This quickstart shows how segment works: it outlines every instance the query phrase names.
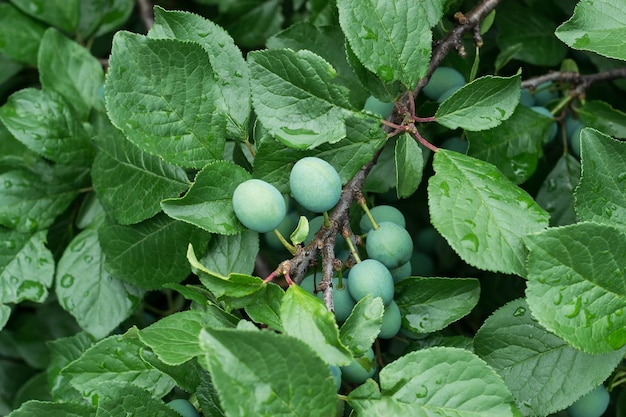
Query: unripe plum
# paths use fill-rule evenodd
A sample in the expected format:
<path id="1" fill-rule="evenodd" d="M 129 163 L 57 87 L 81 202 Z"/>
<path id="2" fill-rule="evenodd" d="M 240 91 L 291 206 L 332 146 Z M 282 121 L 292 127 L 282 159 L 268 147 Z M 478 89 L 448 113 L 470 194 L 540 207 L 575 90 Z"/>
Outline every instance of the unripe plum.
<path id="1" fill-rule="evenodd" d="M 232 200 L 233 208 L 237 217 L 242 224 L 251 230 L 261 233 L 266 233 L 276 228 L 283 220 L 286 214 L 286 208 L 285 201 L 281 193 L 272 185 L 264 181 L 257 179 L 252 179 L 243 182 L 235 189 Z"/>
<path id="2" fill-rule="evenodd" d="M 553 82 L 546 82 L 537 86 L 534 92 L 535 105 L 539 106 L 543 106 L 549 102 L 558 98 L 558 92 L 553 89 Z"/>
<path id="3" fill-rule="evenodd" d="M 345 278 L 342 278 L 342 287 L 339 289 L 339 280 L 337 276 L 332 278 L 333 287 L 332 291 L 334 308 L 335 315 L 337 322 L 342 322 L 347 319 L 355 305 L 356 304 L 349 291 L 349 280 Z M 318 298 L 323 299 L 323 292 L 319 291 L 317 294 Z"/>
<path id="4" fill-rule="evenodd" d="M 548 135 L 546 139 L 544 139 L 544 143 L 551 142 L 555 138 L 557 134 L 558 128 L 556 121 L 553 121 L 548 132 Z M 554 117 L 550 111 L 546 108 L 541 106 L 534 106 L 530 108 L 536 112 L 540 114 L 549 118 L 553 119 Z"/>
<path id="5" fill-rule="evenodd" d="M 394 106 L 394 103 L 383 102 L 379 100 L 373 96 L 369 96 L 364 105 L 364 110 L 366 110 L 379 115 L 381 118 L 386 119 L 390 116 Z"/>
<path id="6" fill-rule="evenodd" d="M 167 405 L 174 410 L 183 417 L 199 417 L 199 414 L 196 409 L 188 400 L 184 399 L 175 399 L 168 402 Z"/>
<path id="7" fill-rule="evenodd" d="M 570 417 L 599 417 L 604 414 L 604 413 L 608 407 L 610 396 L 604 385 L 601 385 L 592 391 L 579 399 L 567 408 L 567 412 Z"/>
<path id="8" fill-rule="evenodd" d="M 381 330 L 378 337 L 382 339 L 389 339 L 394 337 L 399 331 L 401 327 L 401 315 L 400 310 L 397 304 L 392 300 L 385 308 L 382 320 Z"/>
<path id="9" fill-rule="evenodd" d="M 380 222 L 378 229 L 374 229 L 369 232 L 366 239 L 366 250 L 369 257 L 377 260 L 384 264 L 387 268 L 393 269 L 409 261 L 413 252 L 413 243 L 410 235 L 406 229 L 394 223 L 388 222 Z"/>
<path id="10" fill-rule="evenodd" d="M 344 380 L 351 383 L 360 384 L 364 382 L 369 378 L 373 377 L 377 369 L 377 364 L 373 349 L 369 348 L 362 357 L 356 358 L 347 366 L 341 367 L 342 375 Z"/>
<path id="11" fill-rule="evenodd" d="M 406 226 L 406 222 L 404 216 L 400 210 L 392 206 L 386 205 L 381 205 L 371 208 L 370 212 L 376 222 L 379 223 L 385 221 L 389 221 L 398 225 L 404 228 Z M 367 233 L 373 228 L 372 223 L 367 215 L 363 215 L 359 223 L 360 228 L 362 233 Z"/>
<path id="12" fill-rule="evenodd" d="M 291 193 L 295 200 L 303 207 L 311 212 L 320 213 L 329 210 L 337 204 L 342 190 L 342 185 L 340 177 L 334 167 L 322 159 L 315 157 L 305 157 L 296 162 L 291 171 L 289 181 Z"/>
<path id="13" fill-rule="evenodd" d="M 386 306 L 393 300 L 394 290 L 394 283 L 390 272 L 382 263 L 374 259 L 367 259 L 358 263 L 351 268 L 349 276 L 350 284 L 348 288 L 350 293 L 356 302 L 368 295 L 375 297 L 380 297 Z"/>
<path id="14" fill-rule="evenodd" d="M 437 68 L 432 75 L 429 81 L 422 91 L 429 98 L 433 100 L 438 99 L 447 91 L 455 87 L 459 88 L 465 84 L 465 78 L 456 69 L 449 67 L 442 67 Z"/>

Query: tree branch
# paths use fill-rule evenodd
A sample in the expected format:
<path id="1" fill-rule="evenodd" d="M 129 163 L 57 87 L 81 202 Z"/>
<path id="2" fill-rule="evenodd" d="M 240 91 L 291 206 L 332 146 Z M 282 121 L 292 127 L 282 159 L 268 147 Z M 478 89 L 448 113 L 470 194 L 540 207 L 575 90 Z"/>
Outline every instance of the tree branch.
<path id="1" fill-rule="evenodd" d="M 626 78 L 626 66 L 597 73 L 584 75 L 576 72 L 553 72 L 526 80 L 521 83 L 521 87 L 524 88 L 534 89 L 543 83 L 557 81 L 570 83 L 575 87 L 572 89 L 573 95 L 584 95 L 585 90 L 595 83 L 609 81 L 617 79 Z"/>

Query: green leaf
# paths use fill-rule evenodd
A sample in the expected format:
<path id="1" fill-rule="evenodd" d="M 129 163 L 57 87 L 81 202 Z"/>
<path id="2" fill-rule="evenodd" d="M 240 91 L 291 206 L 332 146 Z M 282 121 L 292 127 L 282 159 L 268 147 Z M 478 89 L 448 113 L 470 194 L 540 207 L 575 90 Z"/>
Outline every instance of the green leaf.
<path id="1" fill-rule="evenodd" d="M 254 162 L 254 177 L 262 179 L 274 185 L 283 193 L 289 192 L 289 173 L 293 164 L 304 157 L 313 156 L 326 160 L 336 169 L 343 183 L 347 182 L 358 172 L 361 167 L 371 160 L 374 154 L 386 141 L 386 136 L 384 132 L 379 126 L 379 122 L 368 118 L 351 117 L 346 120 L 347 138 L 333 144 L 323 144 L 310 151 L 301 151 L 286 147 L 275 140 L 266 140 L 259 147 Z"/>
<path id="2" fill-rule="evenodd" d="M 555 33 L 558 38 L 566 44 L 575 49 L 591 51 L 607 57 L 626 60 L 626 46 L 621 41 L 626 35 L 626 28 L 621 24 L 626 18 L 626 12 L 620 3 L 613 0 L 595 0 L 593 1 L 584 1 L 578 3 L 571 18 L 557 28 Z"/>
<path id="3" fill-rule="evenodd" d="M 46 247 L 46 232 L 42 231 L 31 234 L 19 233 L 12 230 L 0 229 L 0 281 L 0 304 L 13 303 L 19 303 L 25 300 L 29 300 L 37 302 L 44 302 L 48 295 L 48 289 L 52 284 L 54 273 L 54 260 L 51 253 Z"/>
<path id="4" fill-rule="evenodd" d="M 548 138 L 548 132 L 554 121 L 524 106 L 518 106 L 511 117 L 495 128 L 478 132 L 466 132 L 470 143 L 468 155 L 492 163 L 508 178 L 516 184 L 524 183 L 535 172 L 539 159 L 542 155 L 543 138 Z"/>
<path id="5" fill-rule="evenodd" d="M 530 235 L 525 239 L 530 252 L 528 258 L 528 281 L 526 295 L 534 317 L 545 327 L 578 349 L 591 353 L 604 353 L 626 346 L 626 320 L 623 314 L 626 307 L 626 239 L 622 231 L 609 226 L 593 223 L 583 222 Z"/>
<path id="6" fill-rule="evenodd" d="M 280 30 L 285 19 L 283 15 L 283 2 L 280 0 L 248 0 L 246 1 L 227 1 L 227 6 L 223 6 L 224 12 L 228 13 L 224 15 L 225 29 L 234 37 L 237 44 L 248 49 L 256 49 L 264 45 L 266 39 Z"/>
<path id="7" fill-rule="evenodd" d="M 224 151 L 226 118 L 221 107 L 221 92 L 206 52 L 198 43 L 169 39 L 152 39 L 120 30 L 114 37 L 105 90 L 107 111 L 113 124 L 125 133 L 128 139 L 143 150 L 156 155 L 171 163 L 187 167 L 200 168 L 209 162 L 223 157 Z"/>
<path id="8" fill-rule="evenodd" d="M 196 393 L 199 403 L 205 416 L 218 417 L 226 417 L 220 403 L 219 395 L 212 380 L 209 372 L 204 370 L 199 375 L 201 379 L 200 385 L 197 387 Z"/>
<path id="9" fill-rule="evenodd" d="M 421 181 L 424 163 L 424 159 L 422 154 L 422 150 L 413 138 L 410 135 L 406 134 L 397 139 L 395 149 L 396 177 L 396 184 L 397 194 L 399 198 L 405 198 L 411 196 L 417 189 Z"/>
<path id="10" fill-rule="evenodd" d="M 145 152 L 131 143 L 116 129 L 112 129 L 96 138 L 96 145 L 99 151 L 94 161 L 91 174 L 94 188 L 100 202 L 108 213 L 118 222 L 122 224 L 131 224 L 140 222 L 153 216 L 161 211 L 160 201 L 165 198 L 178 196 L 189 187 L 189 181 L 183 168 L 169 164 L 161 159 Z"/>
<path id="11" fill-rule="evenodd" d="M 357 388 L 348 395 L 348 403 L 361 415 L 397 415 L 461 417 L 481 416 L 488 417 L 522 416 L 514 404 L 514 399 L 502 380 L 484 361 L 465 349 L 442 347 L 435 347 L 412 352 L 385 366 L 379 374 L 381 392 L 376 396 L 374 383 Z"/>
<path id="12" fill-rule="evenodd" d="M 359 82 L 376 98 L 384 102 L 391 102 L 397 99 L 398 97 L 404 89 L 402 85 L 399 81 L 386 82 L 380 79 L 377 75 L 366 68 L 352 50 L 347 42 L 345 45 L 347 58 L 349 63 Z"/>
<path id="13" fill-rule="evenodd" d="M 71 401 L 82 402 L 84 398 L 69 382 L 71 377 L 61 374 L 62 369 L 66 367 L 71 362 L 77 359 L 90 347 L 95 343 L 92 339 L 86 332 L 81 332 L 69 337 L 55 339 L 46 343 L 50 356 L 50 362 L 47 369 L 50 392 L 55 401 Z"/>
<path id="14" fill-rule="evenodd" d="M 280 313 L 285 333 L 303 341 L 311 347 L 321 357 L 328 363 L 339 365 L 348 365 L 352 359 L 350 352 L 340 340 L 338 328 L 334 316 L 318 298 L 296 285 L 292 285 L 287 290 L 281 304 Z"/>
<path id="15" fill-rule="evenodd" d="M 98 25 L 93 36 L 96 37 L 107 33 L 122 26 L 126 22 L 133 11 L 135 4 L 134 0 L 97 0 L 90 2 L 80 2 L 81 9 L 80 12 L 81 16 L 79 22 L 81 33 L 86 32 L 83 28 L 87 21 L 86 17 L 89 13 L 89 6 L 94 7 L 91 11 L 94 15 Z"/>
<path id="16" fill-rule="evenodd" d="M 340 332 L 340 338 L 342 343 L 353 353 L 355 357 L 361 356 L 370 349 L 381 330 L 382 320 L 384 312 L 384 307 L 381 297 L 372 298 L 369 294 L 357 302 L 351 313 L 341 327 Z"/>
<path id="17" fill-rule="evenodd" d="M 574 401 L 604 382 L 611 374 L 623 357 L 625 349 L 601 355 L 594 355 L 578 351 L 558 337 L 541 327 L 533 318 L 525 300 L 517 299 L 500 308 L 486 320 L 474 338 L 475 353 L 486 361 L 503 379 L 515 398 L 518 406 L 524 415 L 546 415 L 554 413 L 567 407 Z"/>
<path id="18" fill-rule="evenodd" d="M 407 277 L 396 284 L 396 302 L 400 309 L 403 320 L 403 326 L 417 333 L 428 333 L 443 329 L 448 325 L 467 315 L 477 304 L 480 293 L 480 286 L 478 280 L 473 278 L 435 278 Z"/>
<path id="19" fill-rule="evenodd" d="M 308 219 L 304 216 L 299 216 L 298 223 L 294 231 L 290 234 L 289 239 L 294 245 L 298 245 L 306 240 L 310 232 L 309 227 L 309 223 Z"/>
<path id="20" fill-rule="evenodd" d="M 21 12 L 11 4 L 4 3 L 0 5 L 0 52 L 10 58 L 16 61 L 34 66 L 37 65 L 37 56 L 40 43 L 45 31 L 47 27 L 41 23 L 27 16 Z"/>
<path id="21" fill-rule="evenodd" d="M 234 273 L 224 276 L 214 271 L 209 270 L 202 264 L 198 260 L 194 252 L 193 246 L 190 243 L 187 253 L 187 258 L 190 265 L 199 276 L 200 280 L 204 286 L 212 292 L 218 299 L 223 297 L 242 298 L 252 295 L 256 295 L 265 288 L 266 284 L 259 278 L 248 275 Z M 202 274 L 197 273 L 202 272 Z"/>
<path id="22" fill-rule="evenodd" d="M 246 63 L 240 51 L 229 34 L 225 30 L 214 23 L 198 15 L 186 12 L 176 11 L 167 11 L 157 5 L 154 9 L 155 21 L 148 34 L 149 38 L 163 38 L 194 41 L 198 43 L 206 50 L 224 101 L 228 118 L 227 130 L 230 137 L 241 139 L 247 137 L 248 122 L 250 114 L 250 104 L 249 77 Z"/>
<path id="23" fill-rule="evenodd" d="M 191 187 L 183 197 L 163 200 L 161 206 L 166 214 L 171 217 L 194 225 L 213 233 L 230 235 L 242 232 L 245 228 L 236 217 L 232 204 L 232 196 L 236 187 L 241 183 L 250 178 L 249 173 L 239 166 L 224 160 L 220 160 L 207 165 L 197 174 Z"/>
<path id="24" fill-rule="evenodd" d="M 110 336 L 86 350 L 82 356 L 65 367 L 61 373 L 72 378 L 69 383 L 86 396 L 93 396 L 104 382 L 113 380 L 119 383 L 128 382 L 145 389 L 155 396 L 160 397 L 166 394 L 173 388 L 174 384 L 171 378 L 142 360 L 139 354 L 144 347 L 138 340 L 120 336 Z"/>
<path id="25" fill-rule="evenodd" d="M 361 106 L 369 94 L 356 79 L 354 72 L 347 60 L 345 48 L 345 37 L 338 26 L 316 26 L 309 22 L 297 22 L 267 40 L 267 48 L 274 49 L 289 48 L 295 51 L 306 49 L 320 56 L 336 69 L 337 75 L 335 82 L 344 86 L 349 90 L 350 102 L 355 106 Z"/>
<path id="26" fill-rule="evenodd" d="M 201 347 L 205 350 L 210 372 L 226 415 L 230 417 L 239 416 L 257 416 L 300 415 L 324 417 L 335 414 L 336 402 L 331 400 L 336 397 L 336 389 L 327 365 L 319 358 L 320 352 L 314 350 L 301 340 L 285 335 L 261 331 L 225 330 L 208 329 L 201 331 L 200 340 Z"/>
<path id="27" fill-rule="evenodd" d="M 499 7 L 495 20 L 499 31 L 496 42 L 501 51 L 510 51 L 513 58 L 535 65 L 544 66 L 558 66 L 567 53 L 567 48 L 554 35 L 556 25 L 553 20 L 538 8 L 519 2 L 508 2 Z"/>
<path id="28" fill-rule="evenodd" d="M 575 192 L 575 210 L 580 220 L 588 220 L 611 225 L 626 229 L 626 144 L 616 140 L 602 133 L 586 127 L 581 132 L 580 138 L 581 142 L 581 154 L 582 174 L 579 185 Z"/>
<path id="29" fill-rule="evenodd" d="M 120 281 L 104 270 L 104 255 L 100 247 L 97 230 L 89 228 L 76 235 L 60 258 L 56 269 L 55 292 L 59 299 L 59 304 L 75 318 L 83 330 L 98 339 L 104 338 L 134 311 L 143 296 L 142 291 Z"/>
<path id="30" fill-rule="evenodd" d="M 62 166 L 52 166 L 42 161 L 24 161 L 12 160 L 5 166 L 0 162 L 0 224 L 15 229 L 20 232 L 31 233 L 35 231 L 47 229 L 54 221 L 56 217 L 62 213 L 76 197 L 82 187 L 88 186 L 88 171 L 78 168 Z"/>
<path id="31" fill-rule="evenodd" d="M 565 154 L 561 156 L 545 179 L 538 192 L 536 198 L 537 203 L 543 207 L 550 215 L 550 226 L 561 226 L 577 222 L 577 218 L 574 209 L 575 206 L 574 193 L 575 188 L 579 182 L 581 171 L 581 166 L 577 159 L 569 154 Z"/>
<path id="32" fill-rule="evenodd" d="M 98 90 L 102 85 L 104 78 L 102 66 L 94 56 L 86 49 L 53 28 L 49 28 L 44 35 L 39 49 L 38 60 L 39 78 L 44 90 L 54 90 L 60 94 L 71 104 L 82 120 L 86 120 L 89 113 L 99 99 Z"/>
<path id="33" fill-rule="evenodd" d="M 30 0 L 11 0 L 11 2 L 23 12 L 33 17 L 38 20 L 45 22 L 62 30 L 69 33 L 75 32 L 77 27 L 79 14 L 79 8 L 80 0 L 48 0 L 44 1 Z"/>
<path id="34" fill-rule="evenodd" d="M 190 243 L 197 247 L 205 247 L 208 241 L 209 235 L 189 224 L 172 219 L 161 214 L 138 224 L 127 226 L 117 224 L 108 219 L 98 230 L 100 243 L 105 256 L 105 268 L 112 275 L 125 282 L 147 289 L 156 289 L 167 283 L 178 283 L 185 279 L 191 271 L 186 258 L 187 247 Z M 154 256 L 159 253 L 164 253 L 168 256 Z"/>
<path id="35" fill-rule="evenodd" d="M 348 110 L 351 106 L 348 100 L 348 90 L 335 82 L 336 72 L 332 66 L 316 54 L 306 50 L 295 51 L 288 49 L 253 51 L 248 56 L 249 69 L 252 82 L 251 87 L 253 105 L 259 119 L 268 130 L 279 140 L 288 146 L 299 149 L 313 148 L 323 143 L 335 143 L 346 137 L 346 130 L 344 119 L 350 114 Z"/>
<path id="36" fill-rule="evenodd" d="M 477 79 L 459 89 L 441 104 L 435 114 L 437 122 L 451 129 L 461 128 L 471 131 L 487 130 L 498 126 L 512 115 L 519 102 L 521 76 L 518 74 L 510 77 L 486 76 Z"/>
<path id="37" fill-rule="evenodd" d="M 97 386 L 97 412 L 96 417 L 115 417 L 125 415 L 135 415 L 139 413 L 146 415 L 157 417 L 180 417 L 180 414 L 160 400 L 151 395 L 151 392 L 143 387 L 138 387 L 133 381 L 121 381 L 116 379 L 112 381 L 105 381 Z"/>
<path id="38" fill-rule="evenodd" d="M 7 101 L 0 109 L 0 118 L 12 135 L 31 150 L 44 157 L 61 164 L 76 166 L 90 166 L 93 159 L 94 150 L 90 142 L 90 135 L 66 100 L 56 91 L 39 90 L 32 88 L 26 88 L 11 95 Z"/>
<path id="39" fill-rule="evenodd" d="M 94 407 L 84 404 L 65 402 L 51 402 L 35 400 L 31 400 L 24 403 L 16 410 L 10 413 L 10 417 L 22 417 L 43 416 L 43 415 L 51 417 L 96 417 L 96 410 Z"/>
<path id="40" fill-rule="evenodd" d="M 282 303 L 284 295 L 284 290 L 277 285 L 269 284 L 263 294 L 253 300 L 255 301 L 245 306 L 245 310 L 248 315 L 254 322 L 267 325 L 270 328 L 277 331 L 282 332 L 284 331 L 280 314 L 280 307 Z"/>
<path id="41" fill-rule="evenodd" d="M 357 1 L 353 0 L 338 0 L 339 22 L 352 50 L 367 69 L 376 74 L 382 80 L 387 82 L 398 80 L 408 89 L 413 89 L 419 79 L 426 75 L 431 55 L 432 35 L 430 29 L 439 19 L 443 11 L 439 1 L 426 5 L 422 2 L 415 2 L 408 0 L 395 1 L 392 8 L 387 2 L 380 0 Z M 438 10 L 431 8 L 437 2 Z"/>
<path id="42" fill-rule="evenodd" d="M 622 139 L 626 138 L 626 113 L 615 109 L 609 104 L 603 101 L 588 101 L 581 107 L 577 109 L 578 114 L 582 123 L 587 127 L 591 127 L 604 133 L 611 136 Z"/>
<path id="43" fill-rule="evenodd" d="M 428 191 L 431 222 L 463 260 L 469 264 L 482 269 L 516 274 L 524 277 L 526 252 L 522 239 L 526 234 L 544 229 L 548 224 L 549 215 L 523 190 L 512 183 L 493 165 L 456 152 L 441 149 L 435 154 L 433 162 L 435 173 L 429 180 Z"/>
<path id="44" fill-rule="evenodd" d="M 3 304 L 0 304 L 0 331 L 5 327 L 10 317 L 12 309 L 8 306 Z"/>
<path id="45" fill-rule="evenodd" d="M 229 236 L 223 235 L 214 236 L 205 255 L 201 258 L 201 262 L 205 267 L 222 275 L 227 275 L 230 273 L 251 274 L 254 270 L 255 262 L 259 249 L 259 238 L 258 233 L 248 230 L 246 230 L 238 234 Z"/>

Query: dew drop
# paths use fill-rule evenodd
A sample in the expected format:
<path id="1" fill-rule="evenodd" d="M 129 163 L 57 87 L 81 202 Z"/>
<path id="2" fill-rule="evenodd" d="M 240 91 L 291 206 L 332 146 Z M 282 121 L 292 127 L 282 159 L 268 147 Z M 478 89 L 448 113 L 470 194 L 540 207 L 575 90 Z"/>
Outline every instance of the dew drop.
<path id="1" fill-rule="evenodd" d="M 4 183 L 4 188 L 7 189 L 11 188 L 13 184 L 12 183 L 11 181 L 7 180 L 5 180 Z"/>
<path id="2" fill-rule="evenodd" d="M 209 34 L 208 32 L 198 32 L 197 35 L 202 38 L 204 38 L 210 35 Z"/>
<path id="3" fill-rule="evenodd" d="M 22 299 L 26 299 L 36 301 L 40 300 L 44 297 L 45 289 L 43 285 L 36 281 L 26 280 L 20 286 L 17 291 L 18 298 Z"/>
<path id="4" fill-rule="evenodd" d="M 13 285 L 17 285 L 19 283 L 20 279 L 16 276 L 11 276 L 10 279 L 10 283 Z"/>
<path id="5" fill-rule="evenodd" d="M 70 310 L 74 309 L 75 305 L 75 304 L 74 300 L 70 297 L 64 297 L 62 301 L 66 309 Z"/>
<path id="6" fill-rule="evenodd" d="M 427 387 L 422 385 L 422 386 L 417 387 L 415 393 L 415 397 L 419 399 L 424 398 L 428 395 L 428 389 Z"/>
<path id="7" fill-rule="evenodd" d="M 65 274 L 61 279 L 60 283 L 61 287 L 66 288 L 70 288 L 73 284 L 75 280 L 75 279 L 72 275 L 68 274 Z"/>
<path id="8" fill-rule="evenodd" d="M 557 187 L 557 183 L 555 179 L 551 179 L 547 181 L 547 190 L 550 191 L 554 191 Z"/>
<path id="9" fill-rule="evenodd" d="M 618 181 L 623 182 L 625 179 L 626 181 L 626 172 L 623 172 L 619 174 L 617 178 Z"/>
<path id="10" fill-rule="evenodd" d="M 519 317 L 523 316 L 526 312 L 526 308 L 524 307 L 519 307 L 514 311 L 513 316 L 515 317 Z"/>
<path id="11" fill-rule="evenodd" d="M 581 297 L 576 297 L 574 303 L 566 306 L 569 310 L 570 308 L 572 310 L 564 315 L 568 318 L 573 318 L 579 315 L 581 310 L 582 305 L 582 301 Z"/>
<path id="12" fill-rule="evenodd" d="M 74 252 L 81 252 L 85 245 L 85 241 L 83 240 L 79 240 L 71 246 L 71 250 Z"/>
<path id="13" fill-rule="evenodd" d="M 556 296 L 554 300 L 553 299 L 553 304 L 556 305 L 560 305 L 562 301 L 563 296 L 562 293 L 558 292 Z"/>
<path id="14" fill-rule="evenodd" d="M 29 217 L 30 218 L 27 218 L 25 222 L 25 226 L 28 231 L 33 232 L 37 230 L 39 226 L 38 221 L 34 219 Z"/>
<path id="15" fill-rule="evenodd" d="M 83 258 L 83 260 L 87 263 L 91 263 L 93 260 L 93 256 L 89 255 L 85 255 Z"/>
<path id="16" fill-rule="evenodd" d="M 448 183 L 444 181 L 440 183 L 440 190 L 442 194 L 446 197 L 450 197 L 449 190 L 450 192 L 450 187 Z"/>
<path id="17" fill-rule="evenodd" d="M 16 247 L 16 243 L 14 240 L 10 239 L 5 241 L 4 240 L 4 244 L 5 248 L 10 250 L 15 248 Z"/>
<path id="18" fill-rule="evenodd" d="M 461 245 L 466 249 L 470 250 L 474 252 L 477 252 L 479 248 L 479 242 L 478 238 L 474 233 L 470 232 L 465 235 L 461 240 Z"/>
<path id="19" fill-rule="evenodd" d="M 31 264 L 32 262 L 32 258 L 28 256 L 25 256 L 24 259 L 27 264 Z"/>
<path id="20" fill-rule="evenodd" d="M 385 66 L 381 66 L 377 69 L 376 73 L 379 78 L 384 81 L 392 81 L 394 78 L 393 71 L 391 67 Z"/>

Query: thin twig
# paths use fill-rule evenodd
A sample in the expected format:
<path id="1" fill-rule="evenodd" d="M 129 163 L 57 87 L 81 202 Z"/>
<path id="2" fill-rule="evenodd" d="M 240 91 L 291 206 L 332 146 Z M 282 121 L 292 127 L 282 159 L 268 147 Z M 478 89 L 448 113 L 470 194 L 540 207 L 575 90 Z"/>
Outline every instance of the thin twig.
<path id="1" fill-rule="evenodd" d="M 137 0 L 137 4 L 140 18 L 147 32 L 153 26 L 154 22 L 154 17 L 153 4 L 148 0 Z"/>
<path id="2" fill-rule="evenodd" d="M 573 84 L 572 93 L 577 96 L 583 95 L 585 91 L 594 83 L 610 81 L 618 79 L 626 78 L 626 66 L 597 73 L 584 75 L 577 72 L 561 72 L 557 71 L 553 72 L 526 80 L 521 83 L 522 88 L 534 89 L 544 83 L 557 81 L 569 83 Z"/>

